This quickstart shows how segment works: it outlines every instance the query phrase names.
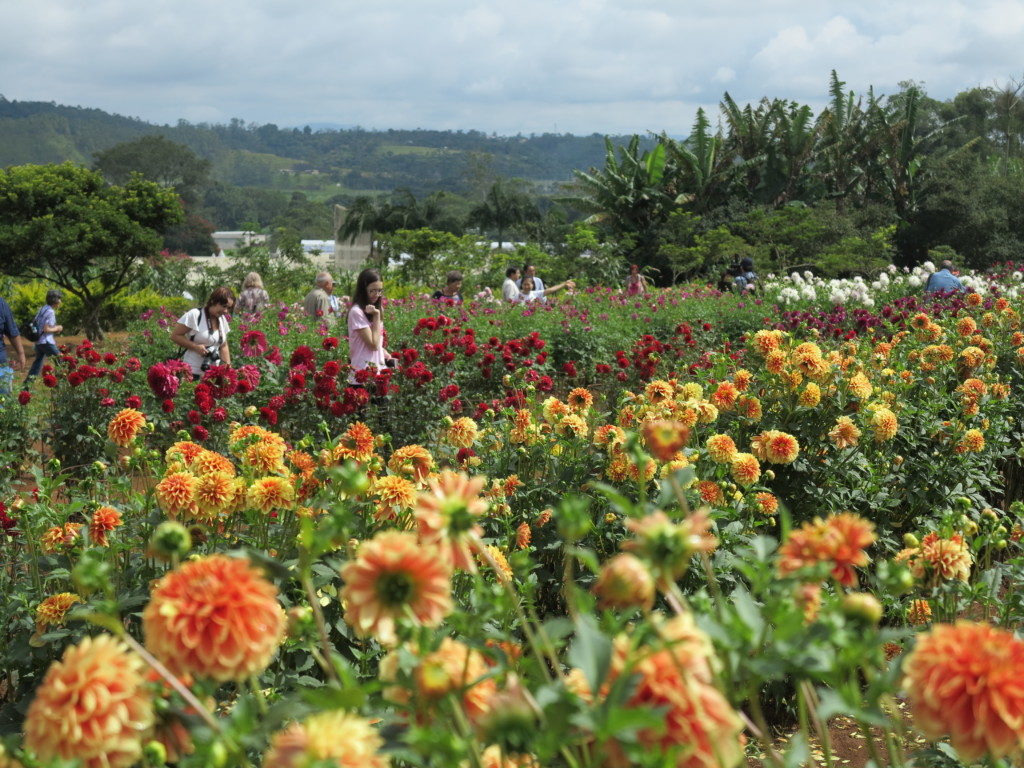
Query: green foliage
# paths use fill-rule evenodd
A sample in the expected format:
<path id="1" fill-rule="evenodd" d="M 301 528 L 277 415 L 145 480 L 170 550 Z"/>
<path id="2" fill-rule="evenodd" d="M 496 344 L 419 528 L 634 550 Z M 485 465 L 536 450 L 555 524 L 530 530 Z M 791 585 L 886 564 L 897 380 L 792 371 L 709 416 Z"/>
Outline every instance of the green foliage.
<path id="1" fill-rule="evenodd" d="M 182 218 L 181 206 L 173 192 L 134 175 L 124 187 L 108 186 L 98 173 L 66 164 L 55 166 L 17 166 L 0 172 L 0 249 L 6 254 L 1 268 L 10 274 L 51 281 L 81 299 L 85 313 L 84 327 L 91 337 L 102 336 L 101 315 L 104 303 L 133 282 L 141 272 L 143 259 L 158 252 L 160 243 L 158 231 Z"/>

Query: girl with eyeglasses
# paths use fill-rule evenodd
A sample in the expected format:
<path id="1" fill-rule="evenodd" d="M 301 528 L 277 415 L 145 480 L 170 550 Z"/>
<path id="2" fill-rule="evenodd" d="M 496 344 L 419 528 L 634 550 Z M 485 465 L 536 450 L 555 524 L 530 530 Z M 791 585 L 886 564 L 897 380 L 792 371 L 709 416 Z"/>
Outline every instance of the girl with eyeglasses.
<path id="1" fill-rule="evenodd" d="M 379 272 L 374 269 L 364 269 L 358 276 L 350 310 L 347 318 L 351 369 L 349 377 L 349 384 L 356 384 L 355 373 L 372 365 L 378 370 L 394 364 L 388 362 L 395 359 L 384 347 L 385 334 L 382 313 L 382 303 L 384 292 L 383 283 Z"/>

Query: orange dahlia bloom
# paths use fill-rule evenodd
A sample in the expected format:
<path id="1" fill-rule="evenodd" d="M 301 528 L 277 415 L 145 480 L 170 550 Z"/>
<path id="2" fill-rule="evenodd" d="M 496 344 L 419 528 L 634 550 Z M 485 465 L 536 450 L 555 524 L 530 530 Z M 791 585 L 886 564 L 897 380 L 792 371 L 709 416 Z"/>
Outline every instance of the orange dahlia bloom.
<path id="1" fill-rule="evenodd" d="M 425 479 L 433 470 L 435 466 L 434 458 L 428 450 L 420 445 L 413 444 L 400 447 L 393 452 L 388 462 L 388 467 L 391 472 L 405 476 L 411 476 L 413 480 L 419 482 Z"/>
<path id="2" fill-rule="evenodd" d="M 394 519 L 399 512 L 412 508 L 416 498 L 416 488 L 409 480 L 397 475 L 385 475 L 374 480 L 370 489 L 371 494 L 377 501 L 378 507 L 374 515 L 379 519 Z"/>
<path id="3" fill-rule="evenodd" d="M 195 474 L 200 476 L 211 473 L 217 472 L 222 473 L 230 477 L 234 477 L 236 473 L 235 467 L 231 460 L 217 452 L 204 449 L 195 456 L 188 465 L 190 470 Z"/>
<path id="4" fill-rule="evenodd" d="M 261 439 L 246 446 L 242 456 L 243 463 L 254 472 L 263 475 L 285 474 L 286 470 L 284 459 L 287 448 L 281 440 Z"/>
<path id="5" fill-rule="evenodd" d="M 207 449 L 191 441 L 178 441 L 168 448 L 164 455 L 166 463 L 180 462 L 186 465 L 190 464 L 195 457 Z"/>
<path id="6" fill-rule="evenodd" d="M 663 380 L 652 380 L 645 386 L 644 395 L 647 400 L 652 404 L 656 404 L 670 400 L 674 397 L 674 388 L 672 384 Z"/>
<path id="7" fill-rule="evenodd" d="M 107 433 L 110 440 L 120 447 L 126 447 L 133 442 L 146 422 L 145 416 L 140 412 L 132 408 L 124 408 L 108 422 Z"/>
<path id="8" fill-rule="evenodd" d="M 641 428 L 641 433 L 645 446 L 659 461 L 668 461 L 682 448 L 687 444 L 690 434 L 690 429 L 681 422 L 677 421 L 661 419 L 652 419 L 644 422 Z M 612 435 L 618 444 L 624 441 L 625 435 L 618 427 L 609 427 L 614 430 L 619 430 L 606 437 L 602 434 L 602 444 L 610 445 Z M 595 431 L 595 443 L 598 437 Z M 603 427 L 599 429 L 610 429 Z"/>
<path id="9" fill-rule="evenodd" d="M 777 497 L 770 493 L 766 492 L 760 492 L 755 494 L 754 499 L 755 504 L 760 511 L 766 515 L 772 515 L 777 512 L 779 504 Z"/>
<path id="10" fill-rule="evenodd" d="M 451 597 L 451 567 L 448 558 L 441 556 L 435 547 L 422 542 L 413 533 L 398 531 L 384 531 L 360 546 L 355 559 L 345 564 L 340 571 L 345 583 L 341 594 L 346 622 L 361 636 L 373 636 L 383 643 L 392 644 L 397 640 L 395 632 L 396 620 L 410 615 L 423 625 L 433 627 L 440 625 L 453 608 Z"/>
<path id="11" fill-rule="evenodd" d="M 94 511 L 90 521 L 89 537 L 92 544 L 96 546 L 108 546 L 107 534 L 119 527 L 123 524 L 121 513 L 113 507 L 107 506 L 101 506 Z"/>
<path id="12" fill-rule="evenodd" d="M 737 369 L 733 376 L 733 382 L 737 390 L 744 392 L 748 389 L 753 379 L 753 375 L 749 370 L 743 369 Z"/>
<path id="13" fill-rule="evenodd" d="M 82 598 L 76 594 L 65 592 L 49 596 L 40 603 L 36 610 L 36 626 L 39 631 L 48 626 L 63 625 L 68 612 L 74 604 L 82 602 Z"/>
<path id="14" fill-rule="evenodd" d="M 589 390 L 579 387 L 571 390 L 567 396 L 566 401 L 570 408 L 577 412 L 583 413 L 587 411 L 592 407 L 594 399 L 592 394 Z"/>
<path id="15" fill-rule="evenodd" d="M 955 449 L 956 453 L 975 452 L 981 452 L 985 446 L 985 441 L 984 434 L 978 429 L 968 429 L 961 438 Z"/>
<path id="16" fill-rule="evenodd" d="M 292 509 L 295 503 L 295 489 L 291 482 L 285 478 L 274 476 L 269 476 L 256 479 L 249 486 L 246 492 L 246 501 L 247 505 L 264 513 L 269 513 L 273 511 Z"/>
<path id="17" fill-rule="evenodd" d="M 29 708 L 24 722 L 25 746 L 44 762 L 58 759 L 79 761 L 84 768 L 128 768 L 141 760 L 144 739 L 154 723 L 153 705 L 144 680 L 145 664 L 120 641 L 108 635 L 85 638 L 81 643 L 66 649 L 60 661 L 51 664 Z"/>
<path id="18" fill-rule="evenodd" d="M 608 609 L 625 609 L 640 608 L 648 610 L 653 606 L 655 595 L 655 584 L 650 572 L 640 559 L 629 553 L 621 553 L 614 556 L 602 565 L 598 578 L 593 587 L 593 592 L 597 595 L 599 608 Z"/>
<path id="19" fill-rule="evenodd" d="M 79 537 L 82 524 L 78 523 L 67 523 L 62 526 L 55 526 L 50 528 L 41 535 L 41 547 L 43 552 L 47 554 L 52 554 L 61 551 L 74 545 Z"/>
<path id="20" fill-rule="evenodd" d="M 723 506 L 725 503 L 725 497 L 722 488 L 719 483 L 713 481 L 704 480 L 696 482 L 694 487 L 703 502 L 712 506 Z"/>
<path id="21" fill-rule="evenodd" d="M 739 389 L 731 382 L 726 381 L 720 383 L 709 399 L 715 406 L 721 410 L 729 410 L 733 408 L 739 395 Z"/>
<path id="22" fill-rule="evenodd" d="M 796 438 L 789 434 L 778 430 L 767 430 L 751 439 L 752 453 L 759 459 L 778 464 L 787 464 L 795 460 L 799 454 L 800 447 Z"/>
<path id="23" fill-rule="evenodd" d="M 390 760 L 380 752 L 384 741 L 368 720 L 352 713 L 340 710 L 333 710 L 313 715 L 274 734 L 261 764 L 266 768 L 304 768 L 313 764 L 323 764 L 343 768 L 389 768 Z"/>
<path id="24" fill-rule="evenodd" d="M 760 479 L 761 473 L 761 469 L 760 464 L 755 456 L 749 453 L 736 453 L 731 462 L 730 468 L 731 474 L 736 483 L 744 487 L 749 486 L 755 483 Z"/>
<path id="25" fill-rule="evenodd" d="M 830 575 L 842 586 L 854 586 L 858 583 L 854 567 L 863 567 L 871 560 L 864 549 L 875 542 L 874 525 L 852 513 L 832 514 L 826 521 L 818 518 L 793 531 L 779 550 L 779 570 L 781 575 L 785 576 L 807 567 L 827 562 L 830 566 Z"/>
<path id="26" fill-rule="evenodd" d="M 709 456 L 715 463 L 729 464 L 739 452 L 733 440 L 730 436 L 722 434 L 713 434 L 706 440 L 705 445 Z"/>
<path id="27" fill-rule="evenodd" d="M 155 494 L 161 508 L 172 518 L 179 515 L 192 516 L 196 511 L 196 503 L 195 498 L 197 479 L 191 473 L 183 472 L 170 472 L 155 486 Z"/>
<path id="28" fill-rule="evenodd" d="M 737 401 L 736 407 L 740 415 L 751 420 L 758 421 L 762 418 L 763 411 L 761 402 L 759 398 L 752 396 L 742 396 Z"/>
<path id="29" fill-rule="evenodd" d="M 784 333 L 779 330 L 759 330 L 752 337 L 750 346 L 763 357 L 767 357 L 772 351 L 778 350 L 784 337 Z"/>
<path id="30" fill-rule="evenodd" d="M 849 447 L 856 446 L 862 433 L 850 417 L 845 416 L 841 416 L 837 418 L 835 426 L 830 430 L 828 434 L 835 447 L 841 450 Z"/>
<path id="31" fill-rule="evenodd" d="M 961 621 L 953 625 L 938 625 L 918 637 L 916 646 L 903 663 L 903 687 L 907 692 L 916 726 L 930 738 L 937 739 L 948 734 L 952 744 L 964 762 L 976 762 L 987 754 L 996 759 L 1019 753 L 1024 745 L 1024 685 L 1021 680 L 1024 667 L 1024 643 L 1009 632 L 986 624 Z"/>
<path id="32" fill-rule="evenodd" d="M 921 599 L 912 600 L 906 611 L 907 620 L 911 625 L 918 626 L 928 623 L 931 620 L 932 612 L 930 604 L 927 600 Z"/>
<path id="33" fill-rule="evenodd" d="M 146 647 L 175 674 L 189 674 L 218 681 L 243 680 L 264 670 L 283 639 L 286 618 L 278 600 L 276 587 L 246 561 L 221 555 L 212 555 L 185 563 L 159 580 L 143 613 L 143 628 Z"/>
<path id="34" fill-rule="evenodd" d="M 624 635 L 615 639 L 610 677 L 612 681 L 622 676 L 635 676 L 636 682 L 626 706 L 632 708 L 659 710 L 662 726 L 640 729 L 636 737 L 646 749 L 674 755 L 674 764 L 680 768 L 731 768 L 741 762 L 743 756 L 742 721 L 719 690 L 713 685 L 711 677 L 712 647 L 710 641 L 687 614 L 659 625 L 659 638 L 650 645 L 633 648 L 634 641 Z"/>
<path id="35" fill-rule="evenodd" d="M 350 459 L 360 463 L 365 463 L 369 461 L 373 453 L 374 447 L 374 435 L 368 426 L 362 422 L 353 422 L 342 435 L 333 453 L 334 462 L 343 462 Z"/>
<path id="36" fill-rule="evenodd" d="M 528 547 L 532 539 L 532 532 L 528 523 L 524 522 L 517 527 L 516 536 L 516 546 L 521 549 Z"/>
<path id="37" fill-rule="evenodd" d="M 464 474 L 446 470 L 430 481 L 428 489 L 420 494 L 415 501 L 414 514 L 420 539 L 436 547 L 449 558 L 452 567 L 457 570 L 473 571 L 472 540 L 484 533 L 477 520 L 488 511 L 488 502 L 479 495 L 486 481 L 482 476 L 471 478 Z"/>
<path id="38" fill-rule="evenodd" d="M 584 438 L 588 436 L 589 432 L 589 428 L 585 420 L 580 416 L 574 413 L 570 413 L 561 418 L 554 427 L 554 432 L 564 437 Z"/>
<path id="39" fill-rule="evenodd" d="M 471 448 L 479 436 L 479 429 L 477 423 L 472 419 L 468 417 L 462 417 L 457 419 L 449 426 L 444 435 L 444 440 L 454 447 L 461 448 Z"/>
<path id="40" fill-rule="evenodd" d="M 416 692 L 425 701 L 435 701 L 453 692 L 461 692 L 461 699 L 467 715 L 474 723 L 489 711 L 491 699 L 496 688 L 495 680 L 486 677 L 490 669 L 490 665 L 481 653 L 452 638 L 444 638 L 437 650 L 425 655 L 416 668 L 413 675 Z"/>

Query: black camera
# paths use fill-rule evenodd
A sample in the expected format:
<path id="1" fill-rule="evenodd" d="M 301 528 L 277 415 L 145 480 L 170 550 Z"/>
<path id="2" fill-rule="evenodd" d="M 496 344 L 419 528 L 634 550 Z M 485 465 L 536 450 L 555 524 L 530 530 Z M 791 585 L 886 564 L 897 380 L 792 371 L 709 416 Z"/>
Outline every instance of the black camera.
<path id="1" fill-rule="evenodd" d="M 221 358 L 219 348 L 217 345 L 212 345 L 205 348 L 205 353 L 204 358 L 201 364 L 201 370 L 205 372 L 212 367 L 217 366 L 221 364 Z"/>

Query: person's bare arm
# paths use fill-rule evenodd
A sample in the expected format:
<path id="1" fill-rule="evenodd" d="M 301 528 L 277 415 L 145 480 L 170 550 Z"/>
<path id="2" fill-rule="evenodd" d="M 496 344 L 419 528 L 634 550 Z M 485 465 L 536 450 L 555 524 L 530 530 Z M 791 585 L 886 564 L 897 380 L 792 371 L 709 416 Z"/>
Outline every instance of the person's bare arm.
<path id="1" fill-rule="evenodd" d="M 177 345 L 187 350 L 190 350 L 199 354 L 205 354 L 205 348 L 201 345 L 196 343 L 188 338 L 188 334 L 192 331 L 189 327 L 179 322 L 175 326 L 171 334 L 171 340 Z"/>
<path id="2" fill-rule="evenodd" d="M 24 367 L 26 363 L 26 361 L 22 339 L 20 335 L 12 338 L 11 341 L 17 355 L 17 360 L 12 362 L 13 368 L 20 369 Z"/>

